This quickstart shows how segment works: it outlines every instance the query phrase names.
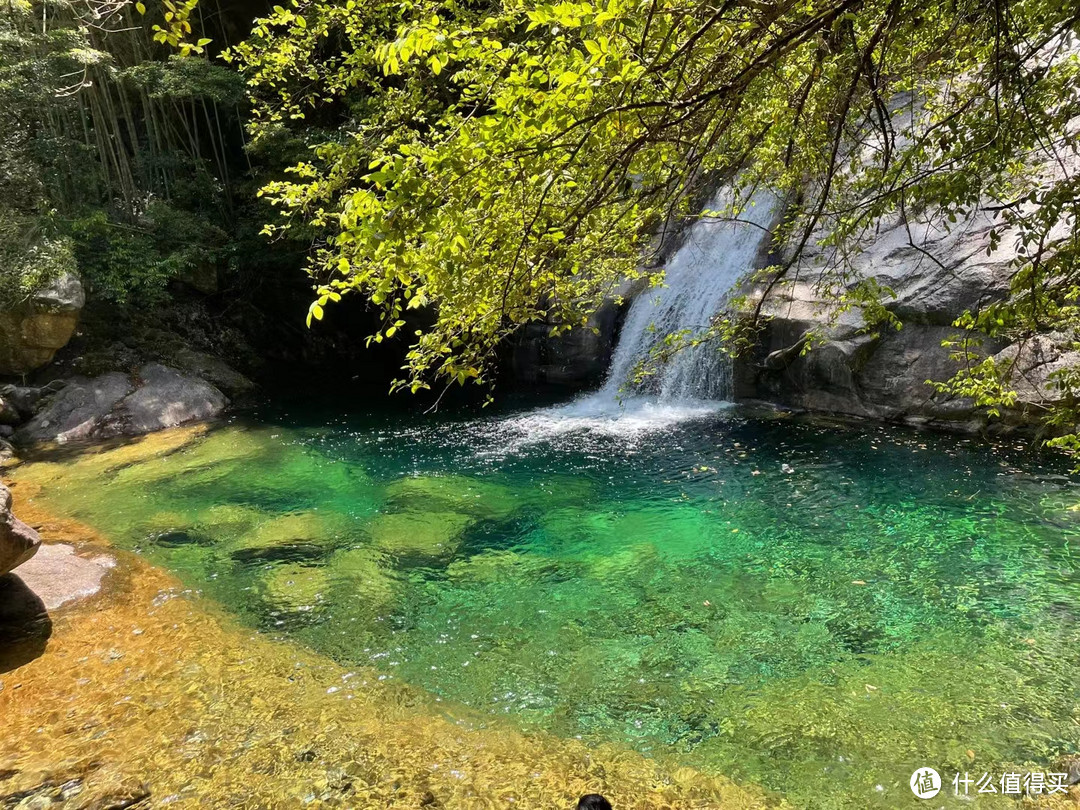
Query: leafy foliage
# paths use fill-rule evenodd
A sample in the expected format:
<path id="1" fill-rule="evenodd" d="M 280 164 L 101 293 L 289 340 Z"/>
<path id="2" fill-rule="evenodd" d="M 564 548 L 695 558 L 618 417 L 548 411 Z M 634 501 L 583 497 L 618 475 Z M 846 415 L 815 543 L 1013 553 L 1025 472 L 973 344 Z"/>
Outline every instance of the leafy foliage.
<path id="1" fill-rule="evenodd" d="M 74 272 L 75 262 L 70 239 L 60 237 L 42 230 L 35 221 L 20 217 L 9 210 L 0 212 L 0 307 L 9 308 L 16 307 L 65 273 Z"/>
<path id="2" fill-rule="evenodd" d="M 310 318 L 348 291 L 363 292 L 384 314 L 377 342 L 402 332 L 409 309 L 433 308 L 432 325 L 412 331 L 404 384 L 415 390 L 438 380 L 482 379 L 493 348 L 521 323 L 546 318 L 558 331 L 582 322 L 623 280 L 650 273 L 649 259 L 673 223 L 689 213 L 687 192 L 711 177 L 734 177 L 744 202 L 761 185 L 793 203 L 778 232 L 791 256 L 768 275 L 768 293 L 782 287 L 804 247 L 819 243 L 831 256 L 817 282 L 845 308 L 862 310 L 870 328 L 893 324 L 878 289 L 855 277 L 851 260 L 883 216 L 932 216 L 955 222 L 979 207 L 996 206 L 1002 226 L 1023 248 L 1015 283 L 1074 272 L 1076 181 L 1069 171 L 1038 181 L 1040 169 L 1074 147 L 1077 114 L 1076 6 L 1065 0 L 964 1 L 932 8 L 912 0 L 855 0 L 699 3 L 676 0 L 464 4 L 451 0 L 401 4 L 317 0 L 278 7 L 256 25 L 251 39 L 231 52 L 255 94 L 254 138 L 275 138 L 282 129 L 326 131 L 287 181 L 270 183 L 263 190 L 287 216 L 269 230 L 301 224 L 321 230 L 310 265 L 319 290 Z M 1007 303 L 1024 322 L 1069 291 L 1034 284 L 1035 294 Z M 746 325 L 725 320 L 705 334 L 675 337 L 673 344 L 736 336 Z"/>
<path id="3" fill-rule="evenodd" d="M 122 226 L 110 221 L 103 211 L 95 211 L 71 222 L 70 229 L 77 247 L 78 266 L 96 294 L 105 299 L 117 303 L 154 304 L 162 300 L 167 282 L 206 265 L 217 265 L 226 251 L 227 236 L 223 232 L 210 226 L 206 221 L 186 211 L 175 209 L 163 203 L 152 203 L 138 226 Z"/>
<path id="4" fill-rule="evenodd" d="M 154 17 L 141 3 L 64 0 L 57 2 L 9 2 L 0 20 L 0 214 L 5 230 L 4 267 L 7 299 L 24 297 L 55 275 L 59 264 L 81 272 L 94 294 L 115 302 L 147 304 L 161 300 L 167 282 L 195 266 L 223 260 L 241 141 L 235 112 L 244 95 L 242 79 L 234 71 L 205 59 L 186 57 L 154 44 L 154 31 L 166 30 L 181 37 L 180 53 L 201 53 L 208 38 L 191 39 L 195 2 L 178 7 L 167 0 L 162 7 L 164 29 L 143 26 L 144 16 Z"/>

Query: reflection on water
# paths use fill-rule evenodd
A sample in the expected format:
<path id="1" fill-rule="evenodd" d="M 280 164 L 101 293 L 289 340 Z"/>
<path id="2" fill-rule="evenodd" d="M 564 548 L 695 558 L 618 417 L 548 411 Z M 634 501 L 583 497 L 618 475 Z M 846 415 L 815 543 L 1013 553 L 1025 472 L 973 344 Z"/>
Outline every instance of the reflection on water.
<path id="1" fill-rule="evenodd" d="M 659 407 L 633 400 L 618 414 L 586 404 L 483 419 L 263 415 L 162 447 L 152 442 L 23 467 L 18 477 L 41 484 L 46 504 L 171 568 L 252 625 L 299 641 L 347 665 L 374 666 L 384 681 L 415 684 L 441 700 L 567 737 L 616 742 L 780 791 L 799 807 L 897 807 L 913 800 L 906 782 L 915 766 L 933 766 L 943 773 L 1049 764 L 1077 747 L 1080 582 L 1074 557 L 1079 521 L 1075 485 L 1055 460 L 1003 446 L 875 428 L 829 429 L 783 420 L 750 420 L 714 405 L 693 406 L 654 431 Z"/>

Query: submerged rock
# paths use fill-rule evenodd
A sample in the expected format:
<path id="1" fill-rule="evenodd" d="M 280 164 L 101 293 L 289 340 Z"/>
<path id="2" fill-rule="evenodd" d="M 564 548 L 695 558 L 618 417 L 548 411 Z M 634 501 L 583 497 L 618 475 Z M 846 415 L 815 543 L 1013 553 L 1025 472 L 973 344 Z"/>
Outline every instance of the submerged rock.
<path id="1" fill-rule="evenodd" d="M 505 486 L 466 476 L 452 475 L 435 476 L 434 475 L 404 477 L 390 484 L 386 490 L 387 500 L 393 509 L 400 511 L 444 510 L 487 519 L 502 519 L 522 506 L 514 492 Z"/>
<path id="2" fill-rule="evenodd" d="M 267 515 L 260 510 L 249 506 L 238 504 L 219 504 L 211 507 L 199 514 L 197 521 L 197 527 L 204 534 L 219 539 L 225 537 L 235 537 L 250 532 L 258 524 L 265 521 Z"/>
<path id="3" fill-rule="evenodd" d="M 141 367 L 134 376 L 112 372 L 91 379 L 75 378 L 68 382 L 39 413 L 17 432 L 17 440 L 26 443 L 55 442 L 61 444 L 77 441 L 139 435 L 191 422 L 207 420 L 220 414 L 229 402 L 215 386 L 199 378 L 156 363 L 150 363 Z"/>
<path id="4" fill-rule="evenodd" d="M 0 483 L 0 576 L 29 560 L 37 551 L 40 545 L 40 538 L 37 532 L 13 515 L 11 509 L 12 498 L 10 490 L 4 485 Z"/>
<path id="5" fill-rule="evenodd" d="M 328 560 L 327 567 L 335 580 L 345 582 L 351 590 L 362 597 L 369 613 L 374 613 L 390 604 L 393 600 L 396 583 L 392 571 L 388 566 L 384 555 L 372 548 L 356 548 L 337 552 Z"/>
<path id="6" fill-rule="evenodd" d="M 316 512 L 297 512 L 276 517 L 263 521 L 228 544 L 228 549 L 235 560 L 246 561 L 281 559 L 290 560 L 315 558 L 323 554 L 333 542 L 341 527 L 337 521 Z"/>
<path id="7" fill-rule="evenodd" d="M 330 589 L 330 578 L 325 568 L 299 563 L 289 563 L 272 568 L 263 579 L 264 597 L 275 606 L 290 611 L 314 608 L 324 601 L 326 592 Z"/>
<path id="8" fill-rule="evenodd" d="M 367 526 L 376 547 L 389 553 L 398 555 L 436 557 L 449 556 L 457 550 L 463 533 L 474 521 L 472 517 L 455 512 L 418 512 L 382 514 Z"/>

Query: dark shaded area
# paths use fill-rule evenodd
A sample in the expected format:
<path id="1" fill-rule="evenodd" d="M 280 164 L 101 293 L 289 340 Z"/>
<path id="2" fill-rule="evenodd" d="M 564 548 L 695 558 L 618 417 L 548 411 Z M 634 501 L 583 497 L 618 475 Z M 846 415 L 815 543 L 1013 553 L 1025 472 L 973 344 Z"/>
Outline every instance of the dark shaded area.
<path id="1" fill-rule="evenodd" d="M 326 549 L 318 544 L 301 540 L 292 542 L 276 544 L 271 546 L 237 550 L 232 553 L 232 559 L 241 564 L 262 564 L 274 562 L 296 562 L 301 563 L 319 559 L 326 554 Z"/>
<path id="2" fill-rule="evenodd" d="M 210 545 L 214 540 L 199 533 L 182 529 L 176 529 L 159 533 L 150 538 L 150 542 L 157 546 L 172 548 L 190 545 Z"/>
<path id="3" fill-rule="evenodd" d="M 0 674 L 10 671 L 31 661 L 43 654 L 52 632 L 52 621 L 42 600 L 14 572 L 0 576 Z"/>

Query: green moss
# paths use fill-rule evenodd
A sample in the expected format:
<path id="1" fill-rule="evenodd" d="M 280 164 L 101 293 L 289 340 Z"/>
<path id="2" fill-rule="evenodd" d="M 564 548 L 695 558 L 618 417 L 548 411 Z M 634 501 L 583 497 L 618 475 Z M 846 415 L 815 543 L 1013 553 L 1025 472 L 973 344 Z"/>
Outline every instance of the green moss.
<path id="1" fill-rule="evenodd" d="M 326 568 L 294 563 L 287 563 L 271 568 L 262 578 L 262 589 L 264 597 L 274 607 L 288 611 L 309 610 L 323 603 L 331 585 L 331 580 Z"/>
<path id="2" fill-rule="evenodd" d="M 386 487 L 386 499 L 391 509 L 401 511 L 416 510 L 429 511 L 435 509 L 442 511 L 459 513 L 485 519 L 498 519 L 505 518 L 521 507 L 522 501 L 511 488 L 480 479 L 457 475 L 428 476 L 402 477 Z"/>
<path id="3" fill-rule="evenodd" d="M 397 555 L 416 555 L 432 557 L 444 557 L 453 554 L 460 542 L 462 532 L 473 522 L 473 518 L 456 512 L 426 511 L 381 514 L 366 527 L 373 542 L 380 550 Z"/>
<path id="4" fill-rule="evenodd" d="M 268 552 L 286 547 L 298 547 L 305 546 L 329 549 L 339 540 L 343 522 L 340 516 L 311 512 L 297 512 L 267 519 L 226 543 L 226 549 L 236 557 L 246 553 Z"/>

